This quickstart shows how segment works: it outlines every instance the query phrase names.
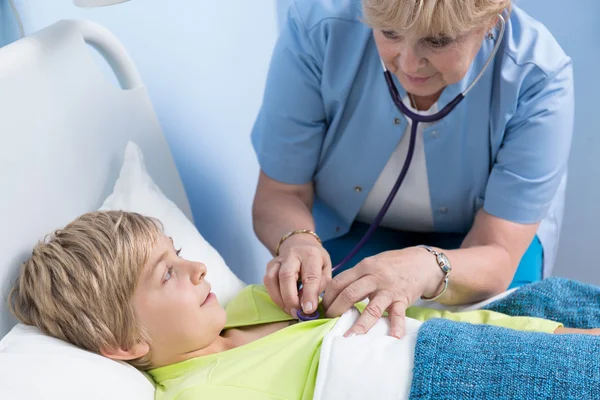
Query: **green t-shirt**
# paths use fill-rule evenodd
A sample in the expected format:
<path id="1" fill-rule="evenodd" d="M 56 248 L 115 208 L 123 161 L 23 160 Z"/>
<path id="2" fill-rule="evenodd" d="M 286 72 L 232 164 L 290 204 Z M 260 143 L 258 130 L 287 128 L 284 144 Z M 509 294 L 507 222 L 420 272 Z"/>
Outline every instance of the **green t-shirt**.
<path id="1" fill-rule="evenodd" d="M 200 357 L 149 371 L 157 385 L 156 399 L 200 400 L 209 399 L 227 400 L 312 399 L 315 386 L 321 344 L 323 339 L 336 323 L 337 319 L 321 319 L 295 324 L 243 346 L 223 352 Z M 228 323 L 225 328 L 230 328 L 293 320 L 272 301 L 263 285 L 250 285 L 241 291 L 226 307 Z"/>
<path id="2" fill-rule="evenodd" d="M 295 324 L 243 346 L 223 352 L 196 358 L 148 371 L 156 383 L 156 400 L 177 399 L 255 400 L 312 399 L 314 392 L 322 341 L 339 319 L 322 319 Z M 292 318 L 272 302 L 263 285 L 250 285 L 241 291 L 226 307 L 227 319 L 226 329 L 291 320 Z M 459 321 L 480 324 L 484 323 L 519 330 L 545 332 L 552 333 L 561 324 L 537 318 L 513 317 L 490 311 L 475 311 L 456 313 L 419 307 L 409 307 L 406 316 L 422 321 L 434 318 L 443 318 Z M 365 308 L 364 302 L 355 306 L 361 311 Z"/>

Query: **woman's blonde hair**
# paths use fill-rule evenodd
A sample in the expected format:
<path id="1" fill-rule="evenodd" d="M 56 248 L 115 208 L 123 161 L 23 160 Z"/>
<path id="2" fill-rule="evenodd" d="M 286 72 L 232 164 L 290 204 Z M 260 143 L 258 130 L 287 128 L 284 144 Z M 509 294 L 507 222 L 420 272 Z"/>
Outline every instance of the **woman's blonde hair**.
<path id="1" fill-rule="evenodd" d="M 97 353 L 104 349 L 129 349 L 142 340 L 150 344 L 147 333 L 138 321 L 132 302 L 132 298 L 141 272 L 162 232 L 162 227 L 158 221 L 135 213 L 116 211 L 86 213 L 61 229 L 57 230 L 35 246 L 29 259 L 22 264 L 18 278 L 9 294 L 8 303 L 12 312 L 22 323 L 35 326 L 48 335 L 64 340 L 81 348 Z M 129 362 L 134 366 L 145 369 L 149 366 L 149 355 Z"/>
<path id="2" fill-rule="evenodd" d="M 483 27 L 495 16 L 505 9 L 510 13 L 511 5 L 511 0 L 362 0 L 363 16 L 366 23 L 374 29 L 393 31 L 405 35 L 413 35 L 417 37 L 430 37 L 443 36 L 455 37 L 468 32 L 478 27 Z"/>

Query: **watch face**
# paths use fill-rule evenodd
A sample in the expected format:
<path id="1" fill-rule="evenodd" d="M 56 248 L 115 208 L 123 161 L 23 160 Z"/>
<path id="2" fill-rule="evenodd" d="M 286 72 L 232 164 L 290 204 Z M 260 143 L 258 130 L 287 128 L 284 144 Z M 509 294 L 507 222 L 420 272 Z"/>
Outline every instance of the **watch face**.
<path id="1" fill-rule="evenodd" d="M 452 268 L 451 267 L 449 260 L 445 254 L 441 253 L 437 256 L 438 262 L 438 263 L 444 272 L 446 273 L 450 272 Z"/>

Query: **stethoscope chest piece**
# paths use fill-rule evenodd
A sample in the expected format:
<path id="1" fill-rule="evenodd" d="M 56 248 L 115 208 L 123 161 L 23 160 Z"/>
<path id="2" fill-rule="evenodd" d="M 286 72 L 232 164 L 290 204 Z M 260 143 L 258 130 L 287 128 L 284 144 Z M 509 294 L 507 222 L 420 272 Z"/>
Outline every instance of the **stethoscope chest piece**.
<path id="1" fill-rule="evenodd" d="M 315 320 L 321 317 L 319 311 L 315 311 L 314 313 L 306 315 L 303 311 L 299 310 L 298 312 L 297 310 L 297 316 L 300 321 L 308 321 Z"/>

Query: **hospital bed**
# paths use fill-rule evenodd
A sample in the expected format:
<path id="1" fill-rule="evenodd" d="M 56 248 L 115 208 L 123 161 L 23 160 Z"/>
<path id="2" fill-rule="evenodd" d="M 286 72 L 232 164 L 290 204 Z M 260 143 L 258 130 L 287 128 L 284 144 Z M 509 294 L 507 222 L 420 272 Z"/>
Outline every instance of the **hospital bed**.
<path id="1" fill-rule="evenodd" d="M 151 400 L 155 389 L 146 376 L 126 364 L 106 359 L 45 336 L 33 328 L 18 324 L 7 310 L 6 297 L 21 262 L 26 259 L 33 246 L 46 234 L 84 213 L 102 208 L 119 208 L 145 213 L 160 218 L 169 234 L 188 251 L 187 258 L 202 260 L 211 266 L 213 290 L 225 304 L 244 284 L 231 272 L 218 254 L 202 237 L 190 221 L 192 216 L 183 186 L 144 85 L 132 61 L 119 41 L 105 28 L 89 21 L 64 20 L 0 49 L 0 218 L 2 225 L 0 232 L 0 352 L 0 398 L 120 399 Z M 115 80 L 104 74 L 106 70 L 114 72 Z M 99 61 L 105 60 L 110 68 L 103 68 Z"/>
<path id="2" fill-rule="evenodd" d="M 178 241 L 188 248 L 190 258 L 209 259 L 214 266 L 212 274 L 218 282 L 215 291 L 224 301 L 244 284 L 232 274 L 217 253 L 201 236 L 190 221 L 192 216 L 183 186 L 144 85 L 131 59 L 119 41 L 105 28 L 89 21 L 64 20 L 0 49 L 0 221 L 0 338 L 4 337 L 0 343 L 0 399 L 60 398 L 65 399 L 153 399 L 154 388 L 146 377 L 128 365 L 107 360 L 45 336 L 30 327 L 19 326 L 7 310 L 6 298 L 19 266 L 26 258 L 37 241 L 81 214 L 103 207 L 128 209 L 159 217 Z"/>

